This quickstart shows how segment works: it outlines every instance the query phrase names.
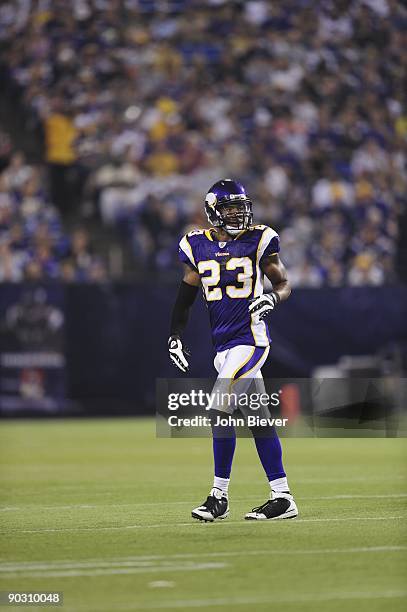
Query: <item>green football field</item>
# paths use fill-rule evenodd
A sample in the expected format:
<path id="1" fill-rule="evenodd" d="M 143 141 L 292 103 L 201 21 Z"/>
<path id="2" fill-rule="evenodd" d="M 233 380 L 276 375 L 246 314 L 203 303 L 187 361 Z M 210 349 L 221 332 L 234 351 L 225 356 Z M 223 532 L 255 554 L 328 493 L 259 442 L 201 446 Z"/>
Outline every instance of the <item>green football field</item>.
<path id="1" fill-rule="evenodd" d="M 207 439 L 181 440 L 155 439 L 154 421 L 133 419 L 113 420 L 88 420 L 4 422 L 0 426 L 1 468 L 1 504 L 0 591 L 64 591 L 64 604 L 61 610 L 107 612 L 134 610 L 236 610 L 367 611 L 396 611 L 406 609 L 406 508 L 407 496 L 405 439 L 288 439 L 283 442 L 289 480 L 301 512 L 297 520 L 246 523 L 241 517 L 250 509 L 266 500 L 269 488 L 260 468 L 252 439 L 239 439 L 230 489 L 231 513 L 227 520 L 209 525 L 191 520 L 189 511 L 206 497 L 212 478 L 211 442 Z"/>

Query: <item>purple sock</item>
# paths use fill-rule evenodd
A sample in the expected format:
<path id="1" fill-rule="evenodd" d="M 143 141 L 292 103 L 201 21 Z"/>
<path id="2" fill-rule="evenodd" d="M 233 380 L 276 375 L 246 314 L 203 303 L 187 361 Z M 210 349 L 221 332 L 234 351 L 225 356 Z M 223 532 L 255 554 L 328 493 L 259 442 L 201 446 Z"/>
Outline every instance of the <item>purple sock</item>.
<path id="1" fill-rule="evenodd" d="M 282 450 L 280 440 L 274 429 L 270 437 L 256 437 L 254 434 L 254 438 L 258 454 L 263 467 L 269 481 L 274 480 L 278 478 L 282 478 L 286 476 L 282 461 Z"/>
<path id="2" fill-rule="evenodd" d="M 236 443 L 236 438 L 220 438 L 214 437 L 213 440 L 214 467 L 215 475 L 220 478 L 230 478 L 232 464 Z"/>
<path id="3" fill-rule="evenodd" d="M 220 478 L 230 478 L 232 464 L 236 443 L 236 435 L 234 427 L 230 425 L 231 426 L 212 426 L 213 442 L 214 467 L 215 475 Z M 220 412 L 211 410 L 211 418 L 216 420 L 216 416 Z"/>

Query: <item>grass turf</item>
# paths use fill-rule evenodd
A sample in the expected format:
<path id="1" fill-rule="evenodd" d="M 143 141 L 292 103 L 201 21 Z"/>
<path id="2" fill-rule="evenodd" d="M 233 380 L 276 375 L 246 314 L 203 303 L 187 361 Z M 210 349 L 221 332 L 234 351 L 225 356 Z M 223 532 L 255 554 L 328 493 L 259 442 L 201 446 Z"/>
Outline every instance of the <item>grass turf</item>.
<path id="1" fill-rule="evenodd" d="M 153 420 L 122 420 L 3 422 L 0 432 L 1 462 L 1 506 L 0 591 L 64 591 L 64 611 L 167 610 L 269 610 L 273 607 L 313 612 L 353 610 L 374 612 L 380 610 L 404 610 L 406 557 L 405 524 L 407 493 L 405 478 L 405 441 L 401 439 L 285 439 L 285 463 L 301 516 L 296 520 L 260 523 L 242 521 L 243 514 L 266 499 L 269 489 L 260 467 L 252 440 L 239 439 L 230 489 L 231 515 L 226 521 L 204 525 L 189 518 L 191 508 L 204 500 L 211 482 L 212 461 L 209 439 L 180 440 L 156 439 Z"/>

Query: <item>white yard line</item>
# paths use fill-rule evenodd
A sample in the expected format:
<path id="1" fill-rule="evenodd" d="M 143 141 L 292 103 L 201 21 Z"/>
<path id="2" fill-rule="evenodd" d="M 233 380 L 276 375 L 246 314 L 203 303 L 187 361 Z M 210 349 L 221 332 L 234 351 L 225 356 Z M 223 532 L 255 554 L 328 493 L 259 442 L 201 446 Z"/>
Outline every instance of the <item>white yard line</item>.
<path id="1" fill-rule="evenodd" d="M 41 510 L 61 510 L 84 509 L 94 509 L 106 507 L 146 507 L 155 506 L 157 502 L 129 502 L 131 503 L 80 504 L 58 505 L 38 505 L 32 504 L 21 506 L 8 506 L 0 507 L 0 512 L 7 512 Z M 407 493 L 399 493 L 397 494 L 379 494 L 375 495 L 351 494 L 341 494 L 329 496 L 296 496 L 296 500 L 305 500 L 309 501 L 326 500 L 359 499 L 400 499 L 407 498 Z M 166 506 L 173 506 L 193 504 L 196 500 L 192 500 L 172 501 L 166 502 Z M 243 498 L 237 497 L 231 499 L 236 502 L 248 502 L 253 501 L 253 498 Z"/>
<path id="2" fill-rule="evenodd" d="M 179 527 L 190 527 L 197 528 L 198 521 L 192 520 L 188 522 L 176 523 L 164 523 L 139 525 L 141 524 L 119 526 L 99 527 L 79 527 L 26 529 L 21 529 L 11 528 L 7 530 L 1 530 L 0 534 L 5 535 L 30 533 L 34 534 L 51 533 L 78 532 L 116 531 L 138 529 L 165 529 Z M 290 524 L 297 524 L 313 522 L 343 522 L 366 521 L 384 521 L 405 519 L 406 517 L 402 515 L 400 516 L 359 517 L 333 517 L 301 519 L 297 518 L 289 521 Z M 266 524 L 285 523 L 288 521 L 245 521 L 241 520 L 228 520 L 222 521 L 222 525 L 235 526 Z M 214 525 L 205 523 L 201 523 L 201 528 L 207 525 Z"/>
<path id="3" fill-rule="evenodd" d="M 218 570 L 227 567 L 227 563 L 220 562 L 194 563 L 189 562 L 176 565 L 172 563 L 166 564 L 158 564 L 146 566 L 140 565 L 129 567 L 84 568 L 70 569 L 56 569 L 49 571 L 34 571 L 30 570 L 8 573 L 7 578 L 53 578 L 90 577 L 127 574 L 156 573 L 194 571 L 213 570 Z"/>
<path id="4" fill-rule="evenodd" d="M 287 556 L 304 555 L 316 555 L 393 552 L 402 552 L 407 550 L 407 546 L 391 546 L 384 546 L 310 549 L 268 549 L 245 551 L 228 551 L 185 553 L 162 555 L 145 555 L 106 559 L 100 558 L 81 560 L 64 560 L 29 562 L 12 562 L 0 564 L 0 573 L 7 574 L 11 572 L 17 572 L 36 571 L 40 572 L 50 570 L 55 571 L 75 569 L 85 569 L 139 567 L 149 567 L 156 566 L 158 561 L 171 564 L 173 560 L 211 558 L 239 557 L 268 555 L 283 555 Z"/>

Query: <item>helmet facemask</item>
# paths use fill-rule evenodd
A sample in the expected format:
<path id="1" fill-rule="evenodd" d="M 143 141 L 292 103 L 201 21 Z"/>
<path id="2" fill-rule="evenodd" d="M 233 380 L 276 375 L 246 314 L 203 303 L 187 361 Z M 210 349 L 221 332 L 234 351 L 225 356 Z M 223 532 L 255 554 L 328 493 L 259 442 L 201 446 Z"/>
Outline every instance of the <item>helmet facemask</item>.
<path id="1" fill-rule="evenodd" d="M 229 201 L 219 206 L 219 210 L 222 220 L 222 226 L 226 232 L 232 235 L 235 235 L 244 230 L 248 229 L 252 221 L 252 207 L 251 202 L 247 199 L 237 200 Z"/>

